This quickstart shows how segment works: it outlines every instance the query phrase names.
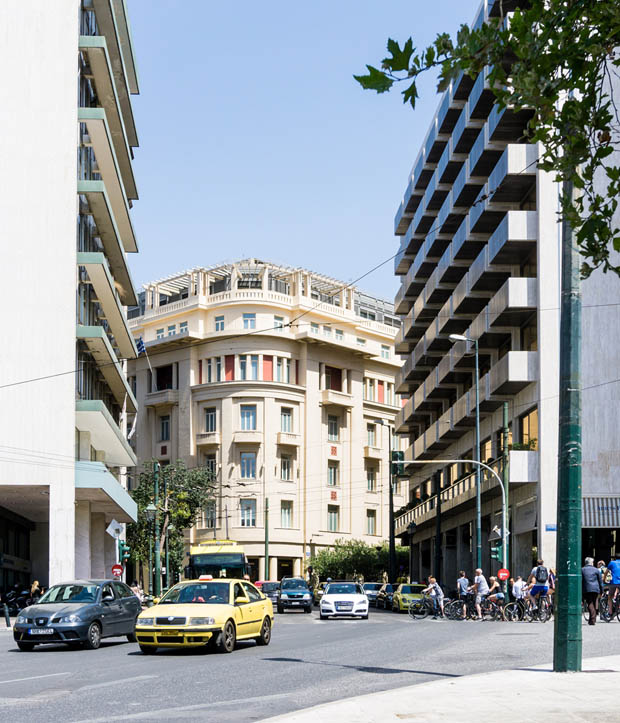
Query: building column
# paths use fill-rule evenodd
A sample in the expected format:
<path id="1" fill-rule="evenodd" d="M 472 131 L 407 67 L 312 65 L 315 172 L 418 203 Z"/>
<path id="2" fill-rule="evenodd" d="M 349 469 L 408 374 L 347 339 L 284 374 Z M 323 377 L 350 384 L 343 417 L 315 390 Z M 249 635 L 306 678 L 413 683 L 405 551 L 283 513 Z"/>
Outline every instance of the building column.
<path id="1" fill-rule="evenodd" d="M 75 578 L 75 551 L 74 547 L 75 525 L 75 488 L 74 473 L 72 469 L 67 479 L 59 480 L 49 486 L 49 581 L 50 585 Z"/>
<path id="2" fill-rule="evenodd" d="M 102 513 L 95 513 L 91 515 L 91 571 L 90 576 L 94 578 L 103 578 L 107 577 L 105 573 L 105 540 L 106 532 L 105 515 Z"/>
<path id="3" fill-rule="evenodd" d="M 301 562 L 302 562 L 301 558 L 294 558 L 293 561 L 293 576 L 296 577 L 301 577 L 302 575 L 302 567 Z"/>
<path id="4" fill-rule="evenodd" d="M 277 569 L 278 557 L 269 556 L 269 580 L 274 580 L 274 581 L 278 579 L 277 574 Z"/>
<path id="5" fill-rule="evenodd" d="M 75 508 L 75 577 L 78 579 L 88 579 L 91 575 L 91 517 L 90 502 L 85 500 L 78 502 Z"/>
<path id="6" fill-rule="evenodd" d="M 267 578 L 265 575 L 265 560 L 264 556 L 258 558 L 258 579 L 261 580 L 266 580 Z"/>

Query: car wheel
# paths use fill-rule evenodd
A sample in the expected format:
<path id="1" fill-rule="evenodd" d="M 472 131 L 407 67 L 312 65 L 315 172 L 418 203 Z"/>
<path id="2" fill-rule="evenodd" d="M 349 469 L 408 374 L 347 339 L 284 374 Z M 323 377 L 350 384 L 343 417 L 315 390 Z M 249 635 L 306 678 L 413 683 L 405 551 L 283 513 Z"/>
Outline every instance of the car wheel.
<path id="1" fill-rule="evenodd" d="M 235 627 L 232 621 L 228 620 L 225 625 L 217 640 L 216 646 L 219 653 L 230 653 L 234 651 L 236 640 L 236 634 Z"/>
<path id="2" fill-rule="evenodd" d="M 323 614 L 321 611 L 319 618 L 320 616 L 320 620 L 326 620 L 328 616 Z"/>
<path id="3" fill-rule="evenodd" d="M 101 642 L 101 629 L 100 625 L 96 622 L 92 622 L 89 627 L 87 633 L 86 639 L 84 643 L 86 648 L 92 650 L 99 649 Z"/>
<path id="4" fill-rule="evenodd" d="M 304 612 L 306 613 L 310 613 L 312 612 L 312 608 L 313 607 L 309 606 L 305 608 L 304 607 Z"/>
<path id="5" fill-rule="evenodd" d="M 360 619 L 367 620 L 369 616 L 367 613 L 366 615 L 362 615 Z"/>
<path id="6" fill-rule="evenodd" d="M 144 645 L 140 644 L 139 646 L 142 653 L 146 655 L 152 655 L 156 654 L 157 650 L 157 646 Z"/>
<path id="7" fill-rule="evenodd" d="M 266 646 L 269 645 L 271 638 L 271 622 L 267 616 L 263 621 L 261 628 L 260 634 L 256 641 L 258 645 Z"/>
<path id="8" fill-rule="evenodd" d="M 25 652 L 29 652 L 33 650 L 36 644 L 32 643 L 18 641 L 17 645 L 20 651 Z"/>
<path id="9" fill-rule="evenodd" d="M 130 633 L 126 635 L 128 642 L 132 643 L 136 643 L 137 641 L 137 639 L 135 633 Z"/>

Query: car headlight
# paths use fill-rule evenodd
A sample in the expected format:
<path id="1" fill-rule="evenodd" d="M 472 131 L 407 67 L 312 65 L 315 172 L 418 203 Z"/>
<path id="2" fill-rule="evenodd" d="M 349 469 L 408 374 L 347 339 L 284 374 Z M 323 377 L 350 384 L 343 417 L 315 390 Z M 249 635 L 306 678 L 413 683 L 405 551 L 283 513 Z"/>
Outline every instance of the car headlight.
<path id="1" fill-rule="evenodd" d="M 68 615 L 62 616 L 53 622 L 66 623 L 73 623 L 82 622 L 82 618 L 76 614 L 72 614 Z"/>
<path id="2" fill-rule="evenodd" d="M 194 618 L 190 618 L 189 625 L 215 625 L 215 620 L 211 617 L 196 617 Z"/>
<path id="3" fill-rule="evenodd" d="M 288 594 L 286 593 L 281 593 L 280 597 L 283 599 L 287 599 L 288 598 Z"/>
<path id="4" fill-rule="evenodd" d="M 26 616 L 19 615 L 17 618 L 17 623 L 20 624 L 26 624 L 28 620 Z"/>
<path id="5" fill-rule="evenodd" d="M 154 618 L 150 617 L 145 617 L 143 618 L 139 617 L 136 622 L 136 625 L 141 626 L 152 626 L 154 623 Z"/>
<path id="6" fill-rule="evenodd" d="M 303 598 L 306 599 L 310 599 L 311 597 L 312 596 L 308 593 L 307 593 L 303 595 Z"/>

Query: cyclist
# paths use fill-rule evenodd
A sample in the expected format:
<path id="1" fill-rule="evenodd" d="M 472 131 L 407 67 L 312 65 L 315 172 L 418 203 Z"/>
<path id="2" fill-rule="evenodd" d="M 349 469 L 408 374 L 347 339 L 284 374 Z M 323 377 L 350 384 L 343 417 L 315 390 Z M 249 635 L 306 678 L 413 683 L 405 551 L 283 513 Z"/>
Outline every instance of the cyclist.
<path id="1" fill-rule="evenodd" d="M 437 619 L 439 612 L 443 618 L 444 612 L 444 596 L 443 591 L 437 582 L 436 578 L 431 576 L 428 580 L 429 584 L 422 592 L 425 594 L 430 594 L 434 609 L 434 614 L 433 619 Z"/>
<path id="2" fill-rule="evenodd" d="M 483 620 L 482 613 L 481 604 L 483 597 L 486 597 L 489 591 L 489 587 L 487 581 L 482 572 L 482 569 L 478 568 L 475 572 L 474 584 L 470 588 L 470 592 L 473 592 L 475 596 L 475 606 L 478 620 Z"/>
<path id="3" fill-rule="evenodd" d="M 528 581 L 531 586 L 529 592 L 529 598 L 534 609 L 538 606 L 538 597 L 541 595 L 547 596 L 549 588 L 549 571 L 544 565 L 544 561 L 541 559 L 537 559 L 537 566 L 532 569 Z"/>
<path id="4" fill-rule="evenodd" d="M 609 582 L 607 593 L 608 607 L 609 614 L 613 614 L 614 607 L 613 606 L 614 599 L 616 595 L 620 595 L 620 560 L 618 560 L 618 556 L 615 554 L 611 556 L 611 560 L 607 567 L 607 571 L 611 578 Z M 617 599 L 615 605 L 619 604 Z"/>
<path id="5" fill-rule="evenodd" d="M 458 599 L 462 601 L 463 605 L 463 618 L 467 617 L 466 616 L 466 602 L 468 591 L 469 581 L 464 570 L 459 572 L 459 577 L 457 580 L 457 587 Z"/>
<path id="6" fill-rule="evenodd" d="M 488 600 L 496 603 L 503 604 L 505 597 L 499 582 L 495 576 L 490 576 L 489 581 L 491 584 L 489 588 Z"/>

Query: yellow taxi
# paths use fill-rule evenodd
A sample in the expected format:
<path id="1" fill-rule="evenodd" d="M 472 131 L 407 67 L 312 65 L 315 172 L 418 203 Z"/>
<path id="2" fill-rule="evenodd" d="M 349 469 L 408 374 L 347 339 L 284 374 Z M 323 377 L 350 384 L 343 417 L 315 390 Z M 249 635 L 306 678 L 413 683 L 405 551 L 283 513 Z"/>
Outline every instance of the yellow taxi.
<path id="1" fill-rule="evenodd" d="M 234 650 L 236 641 L 254 639 L 260 645 L 269 645 L 274 617 L 272 602 L 248 581 L 239 579 L 214 579 L 206 574 L 197 580 L 188 580 L 177 583 L 153 606 L 143 611 L 136 620 L 135 636 L 143 654 L 155 654 L 158 648 L 182 648 L 206 646 L 223 653 L 230 653 Z"/>
<path id="2" fill-rule="evenodd" d="M 392 604 L 392 612 L 407 612 L 411 603 L 415 600 L 423 598 L 422 592 L 425 588 L 425 585 L 421 584 L 400 584 L 397 588 L 393 595 Z"/>

